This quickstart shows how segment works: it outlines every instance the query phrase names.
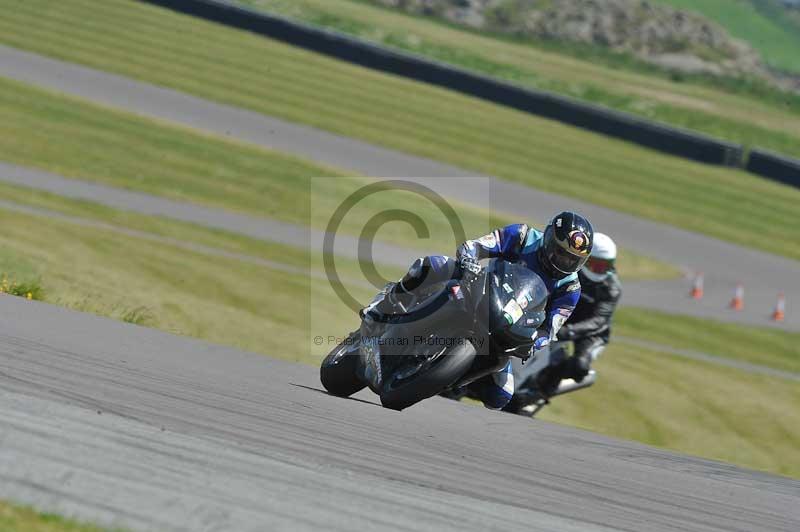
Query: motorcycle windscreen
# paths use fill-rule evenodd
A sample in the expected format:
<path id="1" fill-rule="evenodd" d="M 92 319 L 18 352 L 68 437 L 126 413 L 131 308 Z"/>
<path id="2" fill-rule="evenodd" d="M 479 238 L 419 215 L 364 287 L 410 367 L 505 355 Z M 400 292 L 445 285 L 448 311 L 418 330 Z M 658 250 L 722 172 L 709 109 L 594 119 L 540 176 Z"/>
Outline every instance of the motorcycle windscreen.
<path id="1" fill-rule="evenodd" d="M 490 303 L 487 313 L 490 323 L 490 330 L 496 344 L 505 349 L 511 349 L 532 344 L 537 330 L 546 318 L 546 309 L 549 293 L 542 279 L 534 272 L 522 264 L 508 262 L 496 259 L 491 265 L 491 278 L 488 284 L 491 292 Z"/>

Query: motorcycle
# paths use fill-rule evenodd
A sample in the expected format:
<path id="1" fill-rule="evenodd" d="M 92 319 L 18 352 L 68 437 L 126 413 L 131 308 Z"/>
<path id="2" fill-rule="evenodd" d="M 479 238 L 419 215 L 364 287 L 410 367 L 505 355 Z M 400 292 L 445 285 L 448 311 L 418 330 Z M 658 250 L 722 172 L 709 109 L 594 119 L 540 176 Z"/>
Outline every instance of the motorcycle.
<path id="1" fill-rule="evenodd" d="M 376 319 L 367 312 L 358 329 L 342 341 L 326 356 L 321 365 L 320 376 L 324 388 L 332 395 L 347 397 L 367 387 L 380 397 L 381 404 L 388 409 L 401 410 L 440 393 L 464 388 L 471 383 L 504 368 L 512 358 L 527 359 L 536 336 L 538 327 L 545 321 L 549 293 L 542 279 L 523 264 L 496 258 L 490 260 L 482 272 L 468 280 L 453 280 L 418 291 L 404 309 L 398 303 L 393 312 Z"/>
<path id="2" fill-rule="evenodd" d="M 516 385 L 514 395 L 509 403 L 503 409 L 504 411 L 524 416 L 533 417 L 549 403 L 550 398 L 572 392 L 592 386 L 597 381 L 597 373 L 592 368 L 580 382 L 570 378 L 560 380 L 554 390 L 544 393 L 542 384 L 546 379 L 546 373 L 548 369 L 558 364 L 568 356 L 567 351 L 569 342 L 553 342 L 547 347 L 537 352 L 534 359 L 524 364 L 515 360 L 511 362 Z"/>

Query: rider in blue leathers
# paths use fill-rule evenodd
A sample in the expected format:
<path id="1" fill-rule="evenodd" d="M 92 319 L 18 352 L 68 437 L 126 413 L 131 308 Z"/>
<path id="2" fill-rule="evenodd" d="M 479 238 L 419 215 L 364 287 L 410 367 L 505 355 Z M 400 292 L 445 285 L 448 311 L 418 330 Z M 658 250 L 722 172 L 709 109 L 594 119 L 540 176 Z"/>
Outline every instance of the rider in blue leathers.
<path id="1" fill-rule="evenodd" d="M 547 318 L 538 332 L 532 352 L 543 348 L 556 338 L 559 329 L 570 316 L 580 297 L 580 284 L 576 273 L 587 260 L 592 249 L 593 231 L 591 224 L 580 215 L 570 212 L 563 212 L 554 217 L 543 233 L 524 224 L 513 224 L 496 230 L 478 239 L 465 241 L 458 249 L 455 260 L 446 256 L 436 255 L 417 259 L 403 278 L 380 294 L 363 312 L 387 312 L 396 304 L 404 305 L 404 299 L 419 287 L 479 273 L 481 267 L 478 261 L 484 258 L 501 257 L 512 262 L 522 262 L 541 277 L 550 292 L 550 299 L 547 310 Z M 509 363 L 503 370 L 470 384 L 470 394 L 479 397 L 487 408 L 501 409 L 509 402 L 514 392 L 513 374 Z"/>

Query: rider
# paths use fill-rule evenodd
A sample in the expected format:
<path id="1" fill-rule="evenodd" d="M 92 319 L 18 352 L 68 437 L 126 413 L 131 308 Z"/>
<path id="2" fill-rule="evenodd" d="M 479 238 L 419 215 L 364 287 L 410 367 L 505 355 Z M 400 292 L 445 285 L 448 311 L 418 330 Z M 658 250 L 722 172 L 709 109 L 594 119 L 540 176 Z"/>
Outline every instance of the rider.
<path id="1" fill-rule="evenodd" d="M 550 293 L 546 319 L 540 328 L 533 345 L 532 352 L 543 348 L 555 339 L 560 328 L 570 316 L 578 301 L 581 289 L 577 273 L 588 259 L 592 249 L 594 236 L 591 224 L 579 214 L 566 211 L 555 216 L 542 232 L 523 224 L 513 224 L 496 230 L 476 240 L 468 240 L 458 248 L 455 260 L 445 256 L 427 256 L 414 262 L 406 275 L 399 282 L 389 285 L 361 314 L 372 317 L 390 313 L 397 305 L 405 309 L 413 291 L 425 284 L 439 283 L 450 279 L 479 274 L 481 270 L 479 259 L 498 257 L 511 261 L 523 263 L 542 278 Z M 470 385 L 470 391 L 480 398 L 487 408 L 502 409 L 513 396 L 514 384 L 510 363 L 505 368 Z"/>
<path id="2" fill-rule="evenodd" d="M 574 341 L 574 355 L 543 372 L 541 384 L 545 395 L 552 395 L 561 380 L 571 378 L 578 382 L 582 381 L 589 372 L 592 362 L 597 359 L 609 342 L 612 317 L 621 296 L 621 284 L 615 268 L 617 253 L 617 246 L 610 237 L 602 233 L 594 233 L 594 245 L 589 259 L 578 275 L 582 290 L 581 296 L 571 317 L 558 332 L 557 337 L 560 341 Z"/>

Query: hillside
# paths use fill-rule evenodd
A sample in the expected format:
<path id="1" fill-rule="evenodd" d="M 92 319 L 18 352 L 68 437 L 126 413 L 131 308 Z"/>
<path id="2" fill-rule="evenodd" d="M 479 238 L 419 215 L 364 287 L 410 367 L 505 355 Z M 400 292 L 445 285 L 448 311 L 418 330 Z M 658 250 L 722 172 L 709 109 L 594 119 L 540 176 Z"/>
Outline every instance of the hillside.
<path id="1" fill-rule="evenodd" d="M 727 30 L 733 36 L 747 42 L 760 53 L 765 63 L 773 68 L 800 75 L 800 3 L 796 0 L 657 0 L 661 3 L 677 8 L 694 11 L 714 21 Z"/>
<path id="2" fill-rule="evenodd" d="M 763 67 L 757 53 L 746 43 L 733 39 L 725 29 L 701 15 L 642 0 L 569 0 L 560 1 L 482 0 L 371 0 L 375 3 L 404 10 L 411 13 L 437 17 L 478 30 L 511 35 L 524 39 L 556 41 L 602 47 L 617 52 L 629 53 L 652 64 L 689 73 L 703 72 L 718 75 L 763 74 Z"/>

